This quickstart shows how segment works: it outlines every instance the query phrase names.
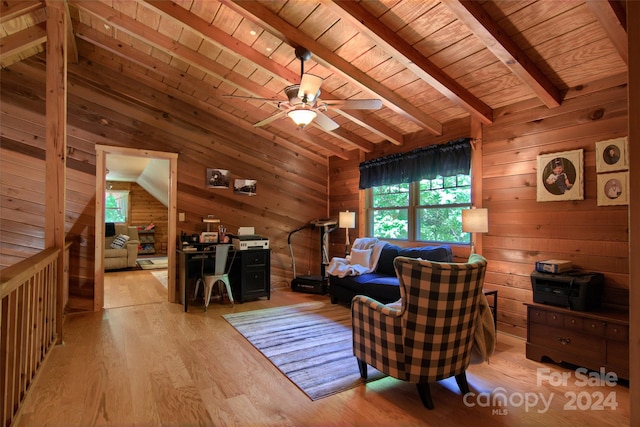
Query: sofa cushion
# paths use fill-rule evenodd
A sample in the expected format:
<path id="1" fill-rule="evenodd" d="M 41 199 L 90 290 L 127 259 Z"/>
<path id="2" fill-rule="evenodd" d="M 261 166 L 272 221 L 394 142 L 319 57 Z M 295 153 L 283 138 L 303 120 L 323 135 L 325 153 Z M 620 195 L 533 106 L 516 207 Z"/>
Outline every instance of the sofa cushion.
<path id="1" fill-rule="evenodd" d="M 123 249 L 105 249 L 104 252 L 104 258 L 124 258 L 126 262 L 128 254 L 128 250 L 125 248 L 121 248 Z"/>
<path id="2" fill-rule="evenodd" d="M 399 251 L 398 256 L 413 258 L 420 258 L 420 259 L 438 262 L 453 262 L 453 257 L 451 249 L 449 246 L 424 246 L 426 247 L 410 248 L 403 248 Z M 395 276 L 395 269 L 394 274 Z"/>
<path id="3" fill-rule="evenodd" d="M 122 249 L 129 239 L 129 236 L 122 234 L 118 234 L 120 235 L 116 236 L 111 244 L 111 248 L 116 249 Z"/>
<path id="4" fill-rule="evenodd" d="M 371 253 L 371 249 L 352 249 L 350 256 L 350 264 L 352 265 L 357 264 L 365 267 L 369 267 L 370 263 Z"/>
<path id="5" fill-rule="evenodd" d="M 366 273 L 358 276 L 348 276 L 341 278 L 334 276 L 330 276 L 330 286 L 347 289 L 354 294 L 368 295 L 377 300 L 383 302 L 390 302 L 398 299 L 400 294 L 399 286 L 399 282 L 396 276 L 392 276 L 375 273 Z"/>
<path id="6" fill-rule="evenodd" d="M 393 276 L 394 278 L 396 275 L 393 260 L 397 257 L 399 252 L 401 248 L 395 245 L 387 244 L 381 251 L 376 270 L 376 273 Z"/>

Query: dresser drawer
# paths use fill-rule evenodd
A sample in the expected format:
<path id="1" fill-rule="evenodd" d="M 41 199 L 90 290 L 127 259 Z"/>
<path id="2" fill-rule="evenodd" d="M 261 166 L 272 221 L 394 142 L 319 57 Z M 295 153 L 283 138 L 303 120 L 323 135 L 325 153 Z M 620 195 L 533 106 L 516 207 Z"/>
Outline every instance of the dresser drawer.
<path id="1" fill-rule="evenodd" d="M 583 331 L 586 333 L 597 336 L 605 336 L 606 322 L 599 320 L 588 319 L 584 319 L 583 326 Z"/>
<path id="2" fill-rule="evenodd" d="M 627 341 L 629 336 L 629 331 L 628 326 L 624 325 L 615 324 L 615 323 L 606 324 L 605 333 L 606 338 L 613 340 L 623 341 Z"/>
<path id="3" fill-rule="evenodd" d="M 533 323 L 529 325 L 529 342 L 554 350 L 560 351 L 567 355 L 566 362 L 575 363 L 580 360 L 588 360 L 600 363 L 604 363 L 606 359 L 606 342 L 604 338 L 599 338 L 568 329 L 560 329 L 547 325 Z"/>
<path id="4" fill-rule="evenodd" d="M 582 331 L 583 327 L 583 318 L 578 316 L 570 315 L 563 315 L 564 321 L 564 327 L 568 329 L 580 331 Z"/>
<path id="5" fill-rule="evenodd" d="M 546 316 L 547 312 L 545 310 L 541 310 L 533 307 L 528 307 L 529 313 L 529 321 L 532 322 L 536 323 L 545 324 L 546 322 Z"/>
<path id="6" fill-rule="evenodd" d="M 564 315 L 559 313 L 553 312 L 548 312 L 546 315 L 546 323 L 547 325 L 559 328 L 563 328 L 565 326 L 564 323 Z"/>

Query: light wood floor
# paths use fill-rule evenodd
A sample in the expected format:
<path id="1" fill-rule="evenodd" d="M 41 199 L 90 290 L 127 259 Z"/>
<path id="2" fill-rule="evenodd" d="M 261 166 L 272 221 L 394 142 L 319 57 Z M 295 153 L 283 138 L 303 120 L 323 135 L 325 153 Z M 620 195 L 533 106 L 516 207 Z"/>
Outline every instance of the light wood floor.
<path id="1" fill-rule="evenodd" d="M 629 395 L 627 386 L 619 384 L 612 387 L 581 384 L 574 370 L 525 359 L 525 341 L 499 333 L 497 350 L 488 364 L 472 365 L 468 371 L 468 379 L 474 395 L 465 403 L 453 380 L 445 380 L 431 387 L 436 410 L 430 411 L 422 406 L 414 385 L 388 378 L 316 401 L 310 400 L 222 318 L 222 314 L 317 300 L 327 300 L 328 296 L 301 294 L 282 289 L 274 290 L 271 298 L 231 306 L 212 303 L 206 313 L 196 308 L 185 314 L 181 305 L 156 300 L 157 289 L 148 271 L 108 274 L 110 285 L 120 290 L 107 298 L 112 307 L 99 313 L 68 314 L 64 326 L 64 345 L 54 348 L 27 401 L 17 426 L 91 426 L 95 425 L 136 426 L 172 425 L 303 426 L 307 425 L 360 426 L 629 426 Z M 507 397 L 507 405 L 501 407 L 485 398 L 489 395 Z M 568 375 L 566 385 L 552 385 L 547 378 Z M 154 290 L 123 291 L 122 287 L 152 286 Z M 535 383 L 539 368 L 547 371 L 539 386 Z M 604 404 L 604 410 L 594 410 L 597 403 Z M 610 399 L 599 401 L 600 393 Z M 548 408 L 540 399 L 551 402 Z"/>

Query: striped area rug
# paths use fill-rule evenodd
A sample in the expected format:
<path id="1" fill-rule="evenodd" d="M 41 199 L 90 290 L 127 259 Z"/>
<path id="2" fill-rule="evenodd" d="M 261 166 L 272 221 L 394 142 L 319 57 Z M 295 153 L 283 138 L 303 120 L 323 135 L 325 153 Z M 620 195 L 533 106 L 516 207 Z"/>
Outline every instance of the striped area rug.
<path id="1" fill-rule="evenodd" d="M 223 315 L 226 320 L 312 400 L 320 399 L 355 387 L 366 382 L 383 378 L 385 375 L 369 366 L 368 373 L 368 380 L 361 380 L 356 360 L 352 352 L 351 313 L 347 307 L 321 302 L 313 302 L 281 307 Z"/>

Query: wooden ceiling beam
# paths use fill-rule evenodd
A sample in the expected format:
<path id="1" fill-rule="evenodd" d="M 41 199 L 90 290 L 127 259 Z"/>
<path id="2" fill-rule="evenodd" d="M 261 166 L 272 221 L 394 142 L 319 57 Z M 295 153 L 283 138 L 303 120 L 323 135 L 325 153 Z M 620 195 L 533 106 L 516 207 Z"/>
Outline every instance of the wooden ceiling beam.
<path id="1" fill-rule="evenodd" d="M 332 136 L 341 140 L 351 146 L 364 152 L 368 153 L 372 152 L 375 148 L 375 144 L 374 144 L 346 129 L 342 127 L 341 127 L 329 132 Z M 322 129 L 313 121 L 310 123 L 317 128 Z"/>
<path id="2" fill-rule="evenodd" d="M 144 4 L 160 13 L 167 18 L 186 26 L 205 39 L 220 48 L 234 53 L 238 58 L 249 60 L 263 71 L 287 84 L 299 83 L 300 75 L 274 61 L 255 49 L 205 21 L 172 1 L 166 1 L 144 0 Z M 334 108 L 330 109 L 353 121 L 357 124 L 397 145 L 402 145 L 402 137 L 398 132 L 370 116 L 364 121 L 360 115 L 347 112 L 342 112 Z M 324 89 L 322 99 L 339 98 Z"/>
<path id="3" fill-rule="evenodd" d="M 101 3 L 76 1 L 74 5 L 92 15 L 104 20 L 113 26 L 126 33 L 147 43 L 171 56 L 175 57 L 208 74 L 213 75 L 228 84 L 244 91 L 253 96 L 278 100 L 278 95 L 265 87 L 251 80 L 181 44 L 137 21 Z M 370 150 L 369 146 L 362 144 L 362 139 L 348 141 L 353 145 L 359 146 L 365 150 Z"/>
<path id="4" fill-rule="evenodd" d="M 213 75 L 226 83 L 243 90 L 252 95 L 265 98 L 276 98 L 276 94 L 268 90 L 261 85 L 256 83 L 189 48 L 139 22 L 100 2 L 93 2 L 73 1 L 74 6 L 106 22 L 121 31 L 144 42 L 170 56 L 178 58 L 187 64 L 207 74 Z"/>
<path id="5" fill-rule="evenodd" d="M 28 1 L 15 1 L 10 3 L 5 1 L 0 2 L 0 24 L 4 24 L 4 23 L 26 14 L 31 13 L 37 10 L 45 7 L 44 2 L 37 0 L 32 0 Z"/>
<path id="6" fill-rule="evenodd" d="M 400 146 L 404 144 L 404 139 L 401 133 L 378 121 L 373 119 L 372 115 L 361 110 L 341 110 L 334 108 L 331 110 L 335 112 L 377 135 L 385 139 L 391 143 Z M 375 125 L 371 123 L 375 121 Z"/>
<path id="7" fill-rule="evenodd" d="M 338 55 L 281 18 L 265 6 L 258 2 L 238 0 L 219 0 L 223 4 L 253 22 L 263 27 L 273 35 L 285 41 L 292 46 L 302 46 L 312 52 L 316 61 L 327 68 L 338 74 L 353 84 L 381 99 L 384 105 L 398 114 L 437 135 L 442 134 L 442 124 L 407 101 L 393 91 L 372 78 Z"/>
<path id="8" fill-rule="evenodd" d="M 331 0 L 323 0 L 322 4 L 330 9 L 333 13 L 363 34 L 374 40 L 377 45 L 383 48 L 396 60 L 442 94 L 485 124 L 493 123 L 493 112 L 491 108 L 472 94 L 455 80 L 449 76 L 427 58 L 368 11 L 355 1 Z"/>
<path id="9" fill-rule="evenodd" d="M 74 35 L 72 20 L 69 8 L 69 4 L 65 0 L 64 5 L 64 10 L 66 15 L 67 27 L 67 35 L 66 33 L 67 41 L 67 60 L 75 64 L 78 63 L 78 54 L 76 41 Z"/>
<path id="10" fill-rule="evenodd" d="M 264 115 L 264 111 L 245 102 L 223 99 L 216 89 L 193 76 L 164 63 L 158 61 L 146 54 L 132 47 L 121 44 L 114 39 L 83 24 L 78 24 L 76 32 L 77 37 L 129 61 L 143 68 L 169 79 L 182 82 L 200 93 L 203 93 L 221 103 L 233 104 L 236 109 L 244 110 L 249 109 L 254 117 Z M 300 132 L 294 125 L 281 129 L 291 136 L 323 149 L 340 158 L 348 159 L 348 153 L 323 139 L 314 136 L 304 132 Z M 285 144 L 289 148 L 306 157 L 310 156 L 308 150 L 300 151 L 300 147 L 293 147 L 289 145 L 295 145 L 283 138 L 273 136 L 271 132 L 249 125 L 248 129 L 254 134 L 273 141 L 281 145 Z M 238 117 L 220 109 L 216 109 L 220 118 L 224 120 L 230 120 L 233 116 L 233 123 L 237 124 Z M 87 58 L 97 61 L 91 54 L 85 54 Z"/>
<path id="11" fill-rule="evenodd" d="M 613 0 L 587 0 L 586 3 L 607 34 L 616 49 L 626 64 L 628 65 L 628 36 L 626 30 L 626 11 L 621 1 Z"/>
<path id="12" fill-rule="evenodd" d="M 35 46 L 43 44 L 47 41 L 47 32 L 45 28 L 39 24 L 0 39 L 0 61 L 3 61 L 10 57 L 20 53 Z"/>
<path id="13" fill-rule="evenodd" d="M 478 1 L 458 0 L 451 0 L 444 3 L 456 16 L 459 20 L 473 32 L 501 62 L 505 65 L 523 82 L 530 87 L 535 94 L 549 108 L 557 107 L 561 104 L 562 98 L 560 91 L 551 81 L 516 44 L 490 16 Z"/>

